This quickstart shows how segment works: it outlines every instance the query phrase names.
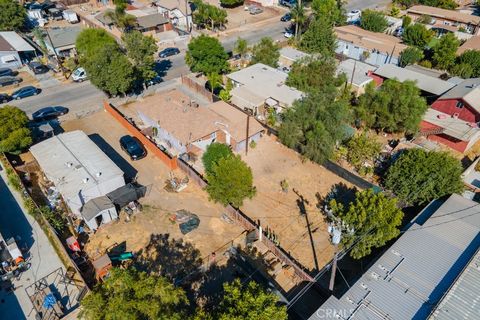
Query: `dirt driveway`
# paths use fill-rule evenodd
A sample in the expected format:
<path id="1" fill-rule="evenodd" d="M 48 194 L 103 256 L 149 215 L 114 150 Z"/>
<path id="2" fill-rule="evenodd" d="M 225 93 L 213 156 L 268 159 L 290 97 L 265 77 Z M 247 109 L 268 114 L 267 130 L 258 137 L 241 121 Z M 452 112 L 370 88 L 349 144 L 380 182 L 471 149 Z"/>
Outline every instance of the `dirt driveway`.
<path id="1" fill-rule="evenodd" d="M 252 169 L 254 177 L 254 184 L 257 189 L 257 195 L 251 200 L 246 201 L 242 209 L 249 217 L 255 220 L 260 220 L 262 225 L 271 228 L 278 237 L 282 247 L 306 267 L 310 269 L 323 267 L 333 256 L 333 248 L 330 243 L 326 225 L 320 211 L 317 207 L 319 201 L 317 197 L 324 197 L 334 184 L 342 183 L 349 185 L 345 180 L 327 170 L 323 167 L 309 161 L 303 162 L 297 153 L 277 142 L 273 136 L 264 136 L 255 148 L 249 150 L 248 156 L 242 153 L 242 157 Z M 286 180 L 289 186 L 287 193 L 283 192 L 280 184 L 281 180 Z M 307 226 L 307 218 L 310 226 L 311 238 Z M 307 211 L 307 217 L 300 212 Z"/>
<path id="2" fill-rule="evenodd" d="M 171 238 L 181 239 L 193 242 L 196 248 L 200 250 L 202 257 L 205 257 L 241 234 L 243 229 L 235 225 L 226 223 L 221 218 L 223 207 L 208 201 L 207 194 L 192 182 L 180 193 L 170 193 L 164 190 L 165 180 L 169 177 L 170 171 L 160 160 L 149 154 L 146 158 L 132 162 L 120 148 L 118 141 L 121 136 L 129 133 L 104 110 L 84 118 L 65 122 L 61 125 L 67 131 L 81 129 L 124 171 L 126 178 L 138 177 L 138 182 L 149 187 L 150 191 L 141 201 L 145 208 L 144 212 L 137 214 L 131 222 L 125 222 L 123 217 L 117 222 L 102 226 L 91 238 L 85 249 L 90 254 L 101 252 L 115 243 L 119 244 L 125 241 L 127 250 L 136 252 L 146 246 L 152 234 L 169 234 Z M 180 209 L 185 209 L 198 215 L 201 221 L 198 228 L 184 236 L 180 232 L 178 225 L 171 222 L 169 218 L 172 213 Z M 173 173 L 178 177 L 183 177 L 182 173 L 177 170 Z"/>

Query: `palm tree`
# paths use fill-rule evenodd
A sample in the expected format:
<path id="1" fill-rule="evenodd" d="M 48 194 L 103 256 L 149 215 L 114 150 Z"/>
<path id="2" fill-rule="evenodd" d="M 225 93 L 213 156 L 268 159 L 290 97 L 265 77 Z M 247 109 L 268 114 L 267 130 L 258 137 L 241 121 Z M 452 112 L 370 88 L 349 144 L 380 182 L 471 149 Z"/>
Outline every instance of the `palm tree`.
<path id="1" fill-rule="evenodd" d="M 295 22 L 295 39 L 298 39 L 298 37 L 301 32 L 300 28 L 302 27 L 306 20 L 305 7 L 301 4 L 301 0 L 299 0 L 295 6 L 291 9 L 291 14 L 292 18 Z"/>
<path id="2" fill-rule="evenodd" d="M 223 83 L 223 81 L 222 76 L 217 73 L 213 72 L 209 74 L 207 76 L 210 87 L 212 94 L 213 94 L 216 88 L 221 86 Z"/>

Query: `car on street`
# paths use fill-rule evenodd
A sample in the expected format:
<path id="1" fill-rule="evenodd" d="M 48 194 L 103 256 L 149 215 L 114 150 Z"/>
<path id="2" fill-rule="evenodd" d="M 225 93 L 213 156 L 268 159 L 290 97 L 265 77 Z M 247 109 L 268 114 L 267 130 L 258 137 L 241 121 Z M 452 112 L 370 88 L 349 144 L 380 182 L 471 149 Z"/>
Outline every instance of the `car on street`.
<path id="1" fill-rule="evenodd" d="M 65 107 L 59 106 L 52 106 L 48 107 L 45 107 L 38 110 L 32 114 L 32 119 L 35 121 L 43 121 L 53 119 L 68 113 L 69 109 Z"/>
<path id="2" fill-rule="evenodd" d="M 347 23 L 353 24 L 359 22 L 361 18 L 361 10 L 351 10 L 351 11 L 347 13 Z"/>
<path id="3" fill-rule="evenodd" d="M 294 35 L 293 31 L 289 30 L 288 30 L 284 32 L 284 37 L 288 39 L 292 38 Z"/>
<path id="4" fill-rule="evenodd" d="M 2 87 L 10 85 L 16 85 L 22 82 L 22 78 L 20 78 L 12 76 L 1 76 L 0 79 L 0 86 Z"/>
<path id="5" fill-rule="evenodd" d="M 280 20 L 283 22 L 287 22 L 291 20 L 292 18 L 291 14 L 290 13 L 286 13 L 286 14 L 282 16 Z"/>
<path id="6" fill-rule="evenodd" d="M 170 48 L 166 48 L 159 52 L 159 57 L 161 58 L 165 58 L 167 57 L 176 55 L 180 53 L 180 50 L 178 48 L 172 47 L 168 47 Z"/>
<path id="7" fill-rule="evenodd" d="M 0 77 L 7 76 L 13 76 L 14 74 L 13 70 L 9 68 L 0 68 Z"/>
<path id="8" fill-rule="evenodd" d="M 72 80 L 75 82 L 82 82 L 87 79 L 87 74 L 83 67 L 82 69 L 81 67 L 79 68 L 77 68 L 72 74 Z"/>
<path id="9" fill-rule="evenodd" d="M 279 3 L 280 5 L 291 8 L 295 6 L 297 2 L 296 0 L 280 0 Z"/>
<path id="10" fill-rule="evenodd" d="M 36 88 L 32 86 L 27 86 L 17 90 L 11 95 L 12 99 L 17 100 L 31 96 L 38 95 L 36 94 L 40 93 L 40 89 Z"/>
<path id="11" fill-rule="evenodd" d="M 42 64 L 38 62 L 33 61 L 28 64 L 29 68 L 35 73 L 33 74 L 41 74 L 45 73 L 49 71 L 49 68 L 45 65 Z"/>
<path id="12" fill-rule="evenodd" d="M 157 75 L 156 76 L 149 80 L 148 80 L 145 82 L 148 87 L 161 83 L 163 80 L 161 76 Z"/>
<path id="13" fill-rule="evenodd" d="M 120 145 L 122 149 L 123 150 L 128 154 L 131 160 L 138 160 L 143 158 L 147 155 L 147 151 L 146 150 L 139 140 L 135 137 L 129 136 L 130 135 L 126 135 L 120 138 Z"/>
<path id="14" fill-rule="evenodd" d="M 11 100 L 11 98 L 8 94 L 4 93 L 0 93 L 0 103 L 5 103 Z"/>
<path id="15" fill-rule="evenodd" d="M 393 32 L 393 36 L 400 37 L 402 37 L 404 30 L 404 28 L 403 27 L 399 27 Z"/>
<path id="16" fill-rule="evenodd" d="M 249 9 L 249 13 L 252 15 L 256 15 L 262 13 L 263 11 L 264 10 L 259 7 L 255 6 L 251 6 Z"/>

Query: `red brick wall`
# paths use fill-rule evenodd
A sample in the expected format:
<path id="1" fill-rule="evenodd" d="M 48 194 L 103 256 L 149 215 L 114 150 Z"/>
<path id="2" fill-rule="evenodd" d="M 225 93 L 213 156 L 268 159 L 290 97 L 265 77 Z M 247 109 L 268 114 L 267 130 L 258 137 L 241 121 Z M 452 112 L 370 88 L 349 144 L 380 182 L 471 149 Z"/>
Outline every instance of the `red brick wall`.
<path id="1" fill-rule="evenodd" d="M 480 114 L 474 110 L 466 103 L 461 100 L 464 104 L 464 108 L 457 108 L 456 105 L 459 100 L 455 99 L 450 100 L 438 100 L 433 103 L 431 107 L 436 110 L 440 111 L 449 115 L 453 115 L 455 113 L 459 113 L 459 119 L 469 122 L 480 122 Z"/>
<path id="2" fill-rule="evenodd" d="M 161 150 L 151 141 L 142 134 L 139 129 L 138 129 L 126 120 L 118 110 L 110 105 L 108 102 L 104 101 L 104 109 L 111 115 L 124 127 L 134 136 L 139 139 L 148 150 L 151 153 L 158 158 L 172 170 L 177 168 L 177 164 L 176 157 L 172 158 Z"/>

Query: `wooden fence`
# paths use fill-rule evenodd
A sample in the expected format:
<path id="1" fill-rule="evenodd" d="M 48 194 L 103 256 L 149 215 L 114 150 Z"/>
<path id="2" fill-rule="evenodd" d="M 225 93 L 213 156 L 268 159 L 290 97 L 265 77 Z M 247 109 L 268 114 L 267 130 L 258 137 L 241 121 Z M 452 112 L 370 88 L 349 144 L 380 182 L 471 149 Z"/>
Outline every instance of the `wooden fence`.
<path id="1" fill-rule="evenodd" d="M 187 76 L 181 75 L 182 84 L 185 85 L 191 89 L 205 97 L 208 101 L 213 102 L 215 101 L 212 93 L 206 89 L 201 85 L 193 80 Z"/>

